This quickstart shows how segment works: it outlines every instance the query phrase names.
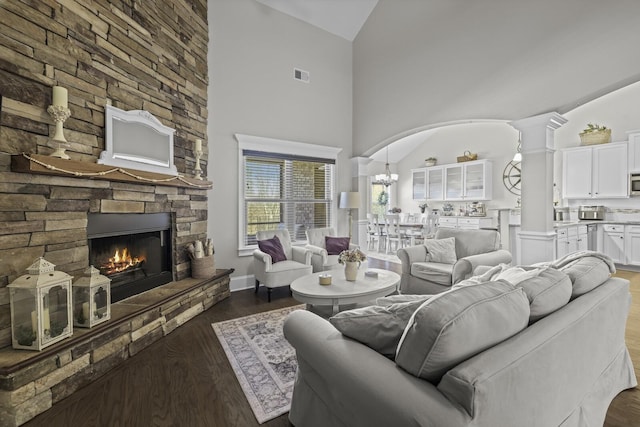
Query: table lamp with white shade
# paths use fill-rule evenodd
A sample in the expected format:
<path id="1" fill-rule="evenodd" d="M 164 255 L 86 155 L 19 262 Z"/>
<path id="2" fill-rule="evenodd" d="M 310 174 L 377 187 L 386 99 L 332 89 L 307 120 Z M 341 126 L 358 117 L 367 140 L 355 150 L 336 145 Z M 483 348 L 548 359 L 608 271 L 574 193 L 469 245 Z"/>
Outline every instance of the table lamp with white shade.
<path id="1" fill-rule="evenodd" d="M 352 234 L 352 210 L 360 207 L 360 194 L 357 192 L 341 192 L 339 199 L 339 209 L 349 209 L 349 237 L 351 240 Z"/>

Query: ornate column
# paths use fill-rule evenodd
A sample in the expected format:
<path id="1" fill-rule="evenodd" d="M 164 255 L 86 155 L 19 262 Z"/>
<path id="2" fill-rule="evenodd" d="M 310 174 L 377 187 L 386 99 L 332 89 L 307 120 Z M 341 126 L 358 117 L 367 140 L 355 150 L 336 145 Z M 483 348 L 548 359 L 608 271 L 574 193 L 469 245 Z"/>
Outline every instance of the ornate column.
<path id="1" fill-rule="evenodd" d="M 554 156 L 555 150 L 554 131 L 567 122 L 565 118 L 557 113 L 553 112 L 518 120 L 508 123 L 521 133 L 522 154 L 521 217 L 521 230 L 518 237 L 521 243 L 521 262 L 525 265 L 533 263 L 552 260 L 555 256 L 555 231 L 553 225 L 553 190 Z"/>
<path id="2" fill-rule="evenodd" d="M 353 243 L 359 244 L 361 247 L 365 247 L 366 242 L 367 224 L 366 215 L 370 201 L 368 200 L 369 194 L 369 187 L 368 170 L 367 166 L 372 160 L 367 157 L 353 157 L 351 160 L 352 182 L 352 191 L 356 191 L 360 193 L 360 207 L 358 210 L 352 226 Z"/>

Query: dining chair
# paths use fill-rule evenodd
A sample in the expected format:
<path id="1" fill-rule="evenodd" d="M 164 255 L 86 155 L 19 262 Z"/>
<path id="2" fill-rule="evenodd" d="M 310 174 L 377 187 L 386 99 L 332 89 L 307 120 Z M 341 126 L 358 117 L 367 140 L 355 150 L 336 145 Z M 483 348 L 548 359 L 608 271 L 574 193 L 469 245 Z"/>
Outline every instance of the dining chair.
<path id="1" fill-rule="evenodd" d="M 377 251 L 380 252 L 382 246 L 385 241 L 385 235 L 383 231 L 383 226 L 379 223 L 378 214 L 367 213 L 367 249 L 371 250 L 377 247 Z"/>
<path id="2" fill-rule="evenodd" d="M 392 245 L 395 241 L 396 251 L 404 246 L 405 241 L 407 240 L 407 236 L 401 228 L 400 225 L 400 216 L 397 214 L 386 214 L 385 217 L 386 250 L 386 253 L 390 253 L 392 249 Z"/>

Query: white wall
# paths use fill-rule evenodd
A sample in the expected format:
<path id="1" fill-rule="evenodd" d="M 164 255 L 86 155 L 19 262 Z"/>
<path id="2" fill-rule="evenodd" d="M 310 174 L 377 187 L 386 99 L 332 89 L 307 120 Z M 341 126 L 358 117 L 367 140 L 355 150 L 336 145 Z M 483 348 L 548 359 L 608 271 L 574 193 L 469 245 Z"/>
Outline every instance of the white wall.
<path id="1" fill-rule="evenodd" d="M 509 1 L 501 0 L 466 1 L 460 0 L 380 0 L 354 42 L 354 154 L 368 156 L 387 141 L 393 141 L 408 131 L 439 123 L 465 119 L 487 119 L 514 120 L 552 111 L 563 113 L 603 94 L 640 80 L 640 56 L 637 52 L 640 41 L 637 19 L 640 14 L 640 1 L 564 0 Z"/>
<path id="2" fill-rule="evenodd" d="M 352 148 L 352 43 L 261 4 L 253 0 L 215 0 L 208 3 L 209 32 L 208 153 L 208 178 L 214 182 L 214 188 L 209 195 L 209 233 L 216 247 L 216 266 L 236 269 L 234 276 L 251 275 L 251 257 L 238 257 L 238 157 L 237 142 L 232 135 L 239 133 L 343 148 L 337 162 L 337 192 L 350 190 L 351 183 L 350 160 Z M 294 66 L 310 72 L 311 81 L 308 85 L 292 79 Z M 339 226 L 346 232 L 346 212 L 339 210 Z"/>

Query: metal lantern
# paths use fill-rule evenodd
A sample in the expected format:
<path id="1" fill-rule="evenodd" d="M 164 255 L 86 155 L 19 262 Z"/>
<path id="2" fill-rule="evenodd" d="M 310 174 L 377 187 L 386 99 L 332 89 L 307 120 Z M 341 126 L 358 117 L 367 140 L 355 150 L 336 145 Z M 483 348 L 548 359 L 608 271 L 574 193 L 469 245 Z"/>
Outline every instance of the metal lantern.
<path id="1" fill-rule="evenodd" d="M 111 300 L 110 291 L 110 284 L 111 280 L 105 276 L 101 275 L 99 270 L 92 266 L 90 266 L 84 271 L 84 275 L 73 284 L 73 322 L 75 326 L 89 328 L 110 319 L 110 304 Z"/>
<path id="2" fill-rule="evenodd" d="M 15 349 L 41 350 L 72 335 L 73 327 L 71 320 L 71 290 L 72 276 L 60 271 L 55 271 L 55 265 L 40 257 L 27 270 L 27 274 L 19 277 L 9 285 L 12 335 L 12 344 Z"/>

